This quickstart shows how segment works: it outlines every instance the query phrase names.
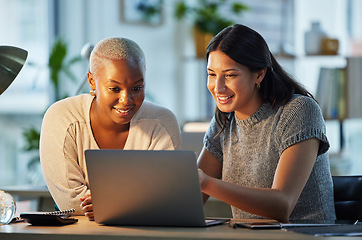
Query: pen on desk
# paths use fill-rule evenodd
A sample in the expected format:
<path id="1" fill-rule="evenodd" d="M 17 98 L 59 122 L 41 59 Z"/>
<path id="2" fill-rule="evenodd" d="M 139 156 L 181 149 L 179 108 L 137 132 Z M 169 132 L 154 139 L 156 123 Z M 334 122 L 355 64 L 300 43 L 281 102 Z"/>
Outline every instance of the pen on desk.
<path id="1" fill-rule="evenodd" d="M 14 223 L 25 222 L 23 221 L 25 220 L 20 217 L 14 217 L 10 223 Z"/>

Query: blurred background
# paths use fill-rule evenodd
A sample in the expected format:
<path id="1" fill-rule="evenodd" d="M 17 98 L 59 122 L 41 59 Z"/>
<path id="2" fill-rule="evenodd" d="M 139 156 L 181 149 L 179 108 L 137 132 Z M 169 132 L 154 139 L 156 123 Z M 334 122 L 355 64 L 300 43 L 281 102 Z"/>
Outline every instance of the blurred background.
<path id="1" fill-rule="evenodd" d="M 88 54 L 92 46 L 106 37 L 127 37 L 138 43 L 146 55 L 146 84 L 147 100 L 167 107 L 177 115 L 181 131 L 189 123 L 208 122 L 213 116 L 215 105 L 206 87 L 206 61 L 204 55 L 197 47 L 205 48 L 211 36 L 226 24 L 239 23 L 249 26 L 264 36 L 271 50 L 283 67 L 317 97 L 323 107 L 331 147 L 330 153 L 332 175 L 351 175 L 362 174 L 362 110 L 360 93 L 362 89 L 362 27 L 362 0 L 245 0 L 231 1 L 127 0 L 0 0 L 0 45 L 11 45 L 26 49 L 29 53 L 26 64 L 14 82 L 0 98 L 0 186 L 25 185 L 45 185 L 39 165 L 38 139 L 43 114 L 52 103 L 65 97 L 89 92 L 88 83 L 83 84 L 88 70 Z M 201 126 L 195 131 L 203 132 Z"/>

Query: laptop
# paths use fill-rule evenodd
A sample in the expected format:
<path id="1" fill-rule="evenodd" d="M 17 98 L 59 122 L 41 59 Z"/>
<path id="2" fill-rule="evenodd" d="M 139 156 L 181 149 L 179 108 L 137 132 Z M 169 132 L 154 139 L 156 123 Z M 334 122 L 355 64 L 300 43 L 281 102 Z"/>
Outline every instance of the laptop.
<path id="1" fill-rule="evenodd" d="M 196 154 L 192 151 L 158 151 L 136 150 L 86 150 L 85 155 L 92 198 L 93 209 L 96 223 L 107 225 L 159 226 L 202 227 L 220 224 L 229 220 L 227 219 L 205 219 L 201 192 L 196 161 Z"/>

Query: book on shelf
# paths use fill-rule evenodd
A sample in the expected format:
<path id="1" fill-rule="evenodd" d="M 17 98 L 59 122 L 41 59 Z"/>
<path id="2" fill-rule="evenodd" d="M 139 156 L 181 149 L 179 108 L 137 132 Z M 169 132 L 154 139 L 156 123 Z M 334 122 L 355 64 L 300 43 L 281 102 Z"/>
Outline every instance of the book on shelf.
<path id="1" fill-rule="evenodd" d="M 352 58 L 347 58 L 347 65 L 343 68 L 338 68 L 321 67 L 319 74 L 319 77 L 316 94 L 316 99 L 319 104 L 325 119 L 338 119 L 342 120 L 346 118 L 362 118 L 362 57 L 354 57 Z"/>
<path id="2" fill-rule="evenodd" d="M 348 113 L 348 117 L 353 118 L 362 118 L 362 57 L 349 57 L 351 58 L 347 58 L 347 62 L 346 73 L 348 81 L 347 84 L 347 93 L 348 91 L 347 99 Z"/>
<path id="3" fill-rule="evenodd" d="M 345 68 L 333 68 L 321 67 L 319 74 L 319 78 L 317 87 L 316 98 L 319 104 L 325 119 L 344 119 L 346 116 L 345 86 L 346 86 Z"/>

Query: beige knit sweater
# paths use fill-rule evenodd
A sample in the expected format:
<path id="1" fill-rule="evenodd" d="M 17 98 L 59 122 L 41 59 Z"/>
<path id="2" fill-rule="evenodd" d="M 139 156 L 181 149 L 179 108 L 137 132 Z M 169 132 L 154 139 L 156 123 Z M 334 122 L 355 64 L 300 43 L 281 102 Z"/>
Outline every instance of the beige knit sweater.
<path id="1" fill-rule="evenodd" d="M 83 214 L 80 205 L 80 197 L 90 193 L 88 177 L 84 155 L 84 151 L 88 149 L 99 149 L 92 132 L 90 122 L 90 109 L 93 97 L 87 94 L 83 94 L 78 96 L 68 98 L 55 103 L 49 108 L 44 116 L 41 132 L 40 147 L 40 156 L 43 173 L 48 187 L 53 198 L 60 209 L 64 210 L 72 208 L 76 208 L 76 214 Z M 170 110 L 145 101 L 131 121 L 129 133 L 124 149 L 153 150 L 173 150 L 181 148 L 180 128 L 174 115 Z"/>

